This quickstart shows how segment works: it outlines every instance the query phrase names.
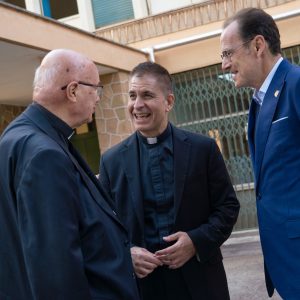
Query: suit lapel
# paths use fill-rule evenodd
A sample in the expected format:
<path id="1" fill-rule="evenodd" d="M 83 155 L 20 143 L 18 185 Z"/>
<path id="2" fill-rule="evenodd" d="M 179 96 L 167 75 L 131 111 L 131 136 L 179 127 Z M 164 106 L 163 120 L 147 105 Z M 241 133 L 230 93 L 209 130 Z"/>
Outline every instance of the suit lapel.
<path id="1" fill-rule="evenodd" d="M 182 195 L 184 188 L 187 176 L 191 144 L 188 142 L 188 138 L 182 131 L 171 125 L 172 127 L 173 142 L 174 148 L 174 223 L 176 220 L 177 214 L 181 203 Z"/>
<path id="2" fill-rule="evenodd" d="M 248 142 L 250 150 L 251 159 L 254 166 L 255 158 L 255 150 L 254 143 L 255 129 L 256 113 L 257 103 L 253 100 L 252 100 L 250 105 L 248 123 Z"/>
<path id="3" fill-rule="evenodd" d="M 99 182 L 86 163 L 77 152 L 75 148 L 72 154 L 68 148 L 67 143 L 64 143 L 61 138 L 58 134 L 56 130 L 52 127 L 47 119 L 35 106 L 31 105 L 27 109 L 24 113 L 34 124 L 48 136 L 54 140 L 64 151 L 69 157 L 72 161 L 76 168 L 80 174 L 82 179 L 89 191 L 92 196 L 98 205 L 109 215 L 113 218 L 120 224 L 120 222 L 114 213 L 112 208 L 106 201 L 110 200 L 109 196 L 104 192 Z M 105 201 L 103 197 L 99 197 L 99 194 L 104 195 L 106 200 Z"/>
<path id="4" fill-rule="evenodd" d="M 128 181 L 128 184 L 136 214 L 138 220 L 140 224 L 141 228 L 144 228 L 144 222 L 143 199 L 143 195 L 141 187 L 140 175 L 139 160 L 139 156 L 138 143 L 136 134 L 133 134 L 128 140 L 121 152 L 122 158 L 122 165 Z"/>
<path id="5" fill-rule="evenodd" d="M 254 165 L 256 177 L 256 181 L 258 184 L 261 167 L 266 145 L 275 111 L 277 106 L 280 95 L 284 85 L 284 81 L 286 74 L 288 70 L 289 63 L 287 61 L 283 61 L 279 66 L 273 78 L 265 96 L 263 104 L 260 111 L 256 125 L 257 126 L 255 138 L 255 158 Z"/>
<path id="6" fill-rule="evenodd" d="M 76 149 L 75 149 L 71 143 L 70 144 L 69 149 L 65 148 L 63 144 L 61 145 L 69 156 L 75 166 L 81 175 L 82 180 L 84 181 L 92 196 L 95 200 L 101 207 L 102 209 L 119 223 L 120 223 L 114 211 L 114 207 L 109 196 L 102 188 L 99 182 L 87 164 L 83 159 Z M 102 196 L 104 197 L 99 197 L 99 192 Z"/>

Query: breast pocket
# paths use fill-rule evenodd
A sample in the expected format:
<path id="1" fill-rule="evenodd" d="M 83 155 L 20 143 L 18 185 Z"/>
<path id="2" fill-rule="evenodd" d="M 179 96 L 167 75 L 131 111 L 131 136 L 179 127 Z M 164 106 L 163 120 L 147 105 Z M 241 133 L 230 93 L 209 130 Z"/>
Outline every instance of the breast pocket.
<path id="1" fill-rule="evenodd" d="M 289 118 L 287 117 L 289 116 L 284 116 L 286 117 L 282 117 L 277 119 L 273 121 L 272 120 L 272 124 L 277 124 L 275 123 L 281 122 Z"/>
<path id="2" fill-rule="evenodd" d="M 288 115 L 284 117 L 281 117 L 277 119 L 272 121 L 271 129 L 271 133 L 276 132 L 283 132 L 287 130 L 288 130 L 289 124 L 290 124 Z"/>

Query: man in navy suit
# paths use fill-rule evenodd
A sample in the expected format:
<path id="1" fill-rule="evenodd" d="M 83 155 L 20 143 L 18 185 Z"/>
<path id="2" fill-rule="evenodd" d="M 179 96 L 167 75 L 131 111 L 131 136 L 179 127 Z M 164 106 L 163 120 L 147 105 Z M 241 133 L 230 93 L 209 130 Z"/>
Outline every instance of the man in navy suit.
<path id="1" fill-rule="evenodd" d="M 229 299 L 228 287 L 221 254 L 220 247 L 229 236 L 238 216 L 239 206 L 222 157 L 215 140 L 177 128 L 168 122 L 168 115 L 174 104 L 171 77 L 166 69 L 156 63 L 146 62 L 134 67 L 130 77 L 128 110 L 136 131 L 131 136 L 102 155 L 100 167 L 100 182 L 116 203 L 118 213 L 128 228 L 131 238 L 131 251 L 135 272 L 139 280 L 144 300 L 219 300 Z"/>
<path id="2" fill-rule="evenodd" d="M 117 217 L 109 198 L 85 162 L 69 141 L 75 127 L 92 120 L 92 115 L 99 100 L 99 93 L 102 89 L 97 69 L 93 62 L 84 56 L 74 51 L 61 49 L 52 51 L 46 55 L 36 72 L 34 82 L 33 103 L 15 120 L 7 127 L 0 140 L 0 300 L 23 300 L 87 300 L 91 299 L 130 300 L 139 298 L 130 252 L 127 233 Z"/>
<path id="3" fill-rule="evenodd" d="M 266 281 L 268 293 L 271 297 L 275 288 L 284 299 L 300 299 L 300 155 L 300 68 L 291 64 L 281 56 L 280 39 L 279 31 L 272 17 L 260 9 L 250 8 L 241 11 L 225 22 L 223 32 L 221 36 L 222 62 L 223 69 L 231 72 L 236 87 L 254 87 L 254 93 L 249 112 L 248 139 L 254 171 L 257 203 L 257 211 L 262 248 L 264 256 Z"/>

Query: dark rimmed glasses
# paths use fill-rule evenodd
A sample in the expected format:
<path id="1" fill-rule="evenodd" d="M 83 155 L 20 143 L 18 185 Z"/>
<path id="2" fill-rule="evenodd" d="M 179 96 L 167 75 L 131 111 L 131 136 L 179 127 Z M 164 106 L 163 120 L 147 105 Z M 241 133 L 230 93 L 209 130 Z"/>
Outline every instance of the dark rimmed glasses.
<path id="1" fill-rule="evenodd" d="M 221 56 L 220 54 L 222 60 L 225 59 L 231 60 L 231 58 L 236 51 L 240 49 L 240 48 L 248 43 L 254 39 L 252 38 L 235 47 L 231 49 L 225 50 L 221 53 Z"/>
<path id="2" fill-rule="evenodd" d="M 97 89 L 97 93 L 99 97 L 101 97 L 103 93 L 103 85 L 98 84 L 98 85 L 93 84 L 84 82 L 82 81 L 77 81 L 78 84 L 88 86 L 93 87 Z M 68 84 L 64 85 L 66 86 L 61 87 L 61 90 L 65 90 L 67 88 Z"/>

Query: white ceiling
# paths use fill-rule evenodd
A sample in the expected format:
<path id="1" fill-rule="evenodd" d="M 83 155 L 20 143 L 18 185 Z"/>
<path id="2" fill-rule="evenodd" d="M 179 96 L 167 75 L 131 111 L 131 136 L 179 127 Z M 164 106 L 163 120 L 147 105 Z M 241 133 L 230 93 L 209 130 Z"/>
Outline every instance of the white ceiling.
<path id="1" fill-rule="evenodd" d="M 47 52 L 6 42 L 7 41 L 0 40 L 0 104 L 5 104 L 27 106 L 32 100 L 32 86 L 35 70 L 39 65 L 42 59 Z M 108 74 L 116 71 L 114 69 L 98 65 L 97 65 L 100 74 Z"/>

